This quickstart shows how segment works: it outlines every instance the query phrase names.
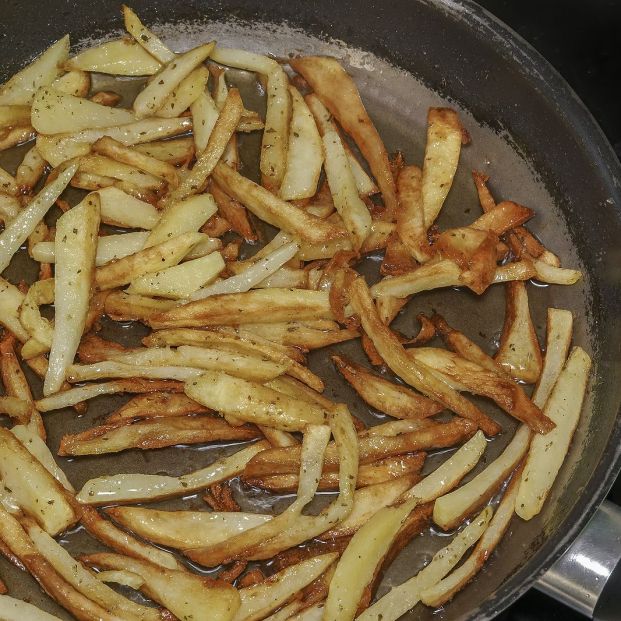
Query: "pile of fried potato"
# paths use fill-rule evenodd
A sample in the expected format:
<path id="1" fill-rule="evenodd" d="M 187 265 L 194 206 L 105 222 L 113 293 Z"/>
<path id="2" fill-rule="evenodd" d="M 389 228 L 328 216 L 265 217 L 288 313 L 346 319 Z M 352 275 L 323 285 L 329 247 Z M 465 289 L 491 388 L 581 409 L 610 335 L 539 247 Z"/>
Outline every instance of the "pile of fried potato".
<path id="1" fill-rule="evenodd" d="M 39 279 L 29 284 L 0 279 L 0 369 L 5 391 L 0 407 L 11 423 L 0 429 L 0 550 L 19 570 L 30 572 L 49 596 L 80 620 L 394 620 L 416 605 L 441 606 L 472 580 L 501 540 L 514 514 L 527 521 L 540 512 L 567 453 L 579 418 L 592 362 L 572 340 L 572 313 L 549 308 L 545 348 L 540 347 L 530 315 L 527 280 L 570 286 L 581 273 L 565 267 L 525 226 L 535 212 L 512 201 L 495 202 L 483 174 L 473 173 L 483 213 L 468 226 L 443 230 L 434 224 L 449 192 L 468 134 L 451 108 L 429 109 L 423 168 L 389 155 L 363 104 L 354 81 L 333 57 L 297 57 L 286 62 L 209 42 L 182 53 L 173 52 L 127 7 L 122 8 L 128 36 L 70 55 L 69 37 L 63 38 L 0 87 L 0 148 L 5 149 L 33 140 L 14 175 L 0 168 L 0 268 L 3 272 L 23 246 L 39 267 Z M 121 472 L 92 479 L 77 492 L 46 445 L 45 413 L 67 407 L 83 414 L 91 398 L 117 393 L 134 395 L 98 425 L 63 437 L 57 454 L 72 457 L 216 442 L 240 445 L 228 456 L 179 477 Z M 439 315 L 420 316 L 420 333 L 410 337 L 391 330 L 390 323 L 417 292 L 445 287 L 464 287 L 481 296 L 494 284 L 505 288 L 506 312 L 500 345 L 493 358 Z M 388 421 L 369 427 L 322 394 L 325 382 L 306 365 L 307 352 L 359 338 L 370 365 L 361 366 L 340 353 L 331 360 L 354 392 Z M 375 591 L 388 564 L 432 523 L 456 534 L 418 573 L 374 602 Z M 290 505 L 278 515 L 242 512 L 228 483 L 232 480 L 276 494 L 295 494 Z M 521 424 L 499 457 L 487 460 L 487 440 L 504 429 L 463 393 L 486 397 Z M 227 82 L 228 67 L 254 73 L 266 92 L 265 116 L 246 108 L 239 91 Z M 151 329 L 140 347 L 126 347 L 98 335 L 102 316 L 118 322 L 140 322 Z M 147 78 L 130 108 L 120 107 L 121 95 L 111 91 L 92 92 L 91 79 L 96 74 Z M 240 172 L 239 135 L 262 131 L 259 185 Z M 57 539 L 78 524 L 111 550 L 73 558 Z M 0 595 L 1 618 L 47 620 L 56 618 L 8 595 Z M 203 493 L 204 511 L 150 509 L 143 503 Z M 367 253 L 382 251 L 381 280 L 370 286 L 355 269 Z M 35 399 L 24 374 L 24 364 L 42 379 L 42 398 Z M 438 468 L 424 467 L 429 452 L 454 448 Z M 155 607 L 127 598 L 109 584 L 139 590 Z M 320 513 L 307 510 L 318 492 L 334 492 Z M 68 186 L 86 191 L 80 203 L 71 206 L 62 196 Z M 216 579 L 195 572 L 195 566 L 221 569 Z M 374 365 L 392 371 L 397 381 L 370 369 Z M 253 255 L 241 246 L 266 240 Z M 430 345 L 436 335 L 446 347 Z"/>

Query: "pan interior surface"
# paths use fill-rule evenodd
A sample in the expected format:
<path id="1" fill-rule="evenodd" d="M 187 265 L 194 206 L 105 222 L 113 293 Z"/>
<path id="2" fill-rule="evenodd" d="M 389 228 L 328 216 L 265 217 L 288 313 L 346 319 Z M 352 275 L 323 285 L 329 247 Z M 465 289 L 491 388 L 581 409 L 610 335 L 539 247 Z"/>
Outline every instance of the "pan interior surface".
<path id="1" fill-rule="evenodd" d="M 613 255 L 607 254 L 607 238 L 620 227 L 618 211 L 599 202 L 616 200 L 591 169 L 583 169 L 585 183 L 591 183 L 593 204 L 584 207 L 594 210 L 588 231 L 576 211 L 578 198 L 564 180 L 560 162 L 554 160 L 557 136 L 550 135 L 550 152 L 542 152 L 528 134 L 513 130 L 512 115 L 528 115 L 539 133 L 557 129 L 543 125 L 543 113 L 537 116 L 537 90 L 533 87 L 532 110 L 524 104 L 523 113 L 503 110 L 496 116 L 499 97 L 492 87 L 485 93 L 486 79 L 464 74 L 463 84 L 443 83 L 443 55 L 434 56 L 430 47 L 423 46 L 404 63 L 401 52 L 387 55 L 381 45 L 371 44 L 372 53 L 361 43 L 357 27 L 349 16 L 349 29 L 336 29 L 341 39 L 355 42 L 360 48 L 318 34 L 320 30 L 334 32 L 316 16 L 312 22 L 303 9 L 299 21 L 278 3 L 274 13 L 306 27 L 246 21 L 247 5 L 240 8 L 241 19 L 223 19 L 224 8 L 214 9 L 217 19 L 196 19 L 187 7 L 180 16 L 162 9 L 150 22 L 148 9 L 144 18 L 172 49 L 180 52 L 206 40 L 282 57 L 292 54 L 328 54 L 338 57 L 355 79 L 365 103 L 390 152 L 401 150 L 407 162 L 421 164 L 424 151 L 427 109 L 431 106 L 455 106 L 472 142 L 463 149 L 459 169 L 439 223 L 441 227 L 467 225 L 481 213 L 470 174 L 473 169 L 488 173 L 496 200 L 512 200 L 535 209 L 536 215 L 529 226 L 566 266 L 584 270 L 584 280 L 572 287 L 528 285 L 531 309 L 541 344 L 544 340 L 547 307 L 569 308 L 575 315 L 574 343 L 583 346 L 594 358 L 593 382 L 571 450 L 541 515 L 527 523 L 515 517 L 503 541 L 474 582 L 441 611 L 418 606 L 403 619 L 442 619 L 491 618 L 550 560 L 577 527 L 578 521 L 601 492 L 615 455 L 609 445 L 620 432 L 615 418 L 619 403 L 619 369 L 614 354 L 620 333 L 610 321 L 620 300 L 608 299 L 614 278 Z M 416 295 L 393 325 L 408 336 L 418 332 L 417 314 L 437 311 L 491 354 L 495 351 L 502 327 L 505 301 L 501 287 L 492 287 L 482 296 L 449 289 Z M 176 475 L 200 468 L 236 448 L 208 446 L 125 452 L 117 455 L 58 460 L 77 490 L 91 477 L 122 472 L 140 472 Z M 475 65 L 482 60 L 472 41 L 477 41 L 475 13 L 464 13 L 464 7 L 421 3 L 398 3 L 398 10 L 411 9 L 420 18 L 430 17 L 420 26 L 423 36 L 436 20 L 445 26 L 439 33 Z M 339 351 L 368 366 L 357 341 L 321 350 L 310 357 L 310 367 L 325 380 L 327 397 L 348 403 L 353 413 L 370 424 L 383 418 L 361 402 L 333 368 L 329 355 Z M 449 534 L 431 528 L 410 543 L 385 574 L 378 596 L 417 572 L 446 541 Z M 87 429 L 128 399 L 120 396 L 94 400 L 84 418 L 66 410 L 45 415 L 50 447 L 55 453 L 62 435 Z M 71 618 L 41 593 L 33 580 L 1 561 L 0 572 L 12 595 L 23 598 L 64 619 Z M 240 484 L 235 487 L 243 510 L 281 512 L 290 500 L 243 488 Z M 514 421 L 482 401 L 480 405 L 503 425 L 504 433 L 488 444 L 487 463 L 498 455 L 513 435 Z M 248 107 L 264 105 L 260 89 L 247 73 L 234 71 L 230 79 L 239 85 Z M 79 528 L 62 539 L 72 554 L 98 551 L 103 548 Z M 258 138 L 250 135 L 242 146 L 243 174 L 256 178 Z M 140 327 L 105 324 L 103 337 L 135 343 L 143 333 Z M 206 509 L 200 495 L 188 499 L 151 504 L 153 508 Z M 12 264 L 9 276 L 12 282 L 32 268 L 24 256 Z M 378 257 L 368 257 L 361 268 L 369 282 L 377 278 Z M 86 37 L 87 27 L 80 17 L 79 33 L 84 37 L 80 45 L 92 45 L 100 36 Z M 445 452 L 428 460 L 428 469 L 449 454 Z M 106 1 L 100 5 L 116 16 L 116 5 Z M 469 106 L 469 90 L 475 82 L 480 85 Z M 433 66 L 439 80 L 428 80 L 429 66 Z M 581 157 L 568 153 L 569 167 Z M 0 164 L 11 168 L 11 162 L 0 154 Z M 100 87 L 116 82 L 102 77 Z M 502 63 L 488 70 L 503 71 Z M 497 64 L 504 60 L 499 50 Z"/>

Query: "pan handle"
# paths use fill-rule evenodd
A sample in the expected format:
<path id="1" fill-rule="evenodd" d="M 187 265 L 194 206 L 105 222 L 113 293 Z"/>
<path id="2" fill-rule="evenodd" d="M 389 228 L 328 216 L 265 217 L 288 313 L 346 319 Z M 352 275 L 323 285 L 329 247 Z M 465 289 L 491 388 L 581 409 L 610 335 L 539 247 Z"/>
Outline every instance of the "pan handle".
<path id="1" fill-rule="evenodd" d="M 621 588 L 621 508 L 605 500 L 591 520 L 565 553 L 535 584 L 535 588 L 588 617 L 600 621 L 619 620 L 619 595 Z"/>

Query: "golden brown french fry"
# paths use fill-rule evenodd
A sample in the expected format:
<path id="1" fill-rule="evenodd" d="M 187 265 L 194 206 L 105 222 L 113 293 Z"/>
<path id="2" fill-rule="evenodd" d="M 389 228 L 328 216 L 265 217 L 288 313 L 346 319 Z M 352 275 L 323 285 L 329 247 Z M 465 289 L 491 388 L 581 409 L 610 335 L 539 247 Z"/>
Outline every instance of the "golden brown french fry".
<path id="1" fill-rule="evenodd" d="M 90 177 L 94 179 L 102 178 L 105 179 L 113 179 L 115 184 L 119 182 L 130 185 L 140 192 L 146 192 L 151 191 L 156 192 L 161 190 L 164 184 L 162 180 L 152 174 L 146 173 L 138 168 L 105 156 L 96 154 L 92 154 L 83 157 L 80 163 L 80 167 L 78 173 L 86 178 Z M 74 184 L 78 181 L 74 179 Z"/>
<path id="2" fill-rule="evenodd" d="M 316 349 L 356 338 L 361 335 L 355 330 L 347 329 L 339 329 L 337 322 L 292 321 L 284 323 L 263 324 L 257 323 L 245 324 L 243 328 L 256 335 L 279 344 L 298 347 L 308 350 Z"/>
<path id="3" fill-rule="evenodd" d="M 166 99 L 179 84 L 185 78 L 208 57 L 216 44 L 211 42 L 192 49 L 170 60 L 136 97 L 133 103 L 133 109 L 138 119 L 153 115 L 161 108 Z"/>
<path id="4" fill-rule="evenodd" d="M 339 371 L 362 398 L 366 402 L 374 408 L 384 413 L 397 418 L 407 419 L 412 418 L 417 419 L 435 415 L 442 411 L 443 406 L 401 385 L 389 381 L 377 375 L 341 356 L 332 356 L 333 361 Z"/>
<path id="5" fill-rule="evenodd" d="M 172 300 L 163 300 L 137 295 L 131 295 L 121 291 L 112 291 L 105 301 L 105 313 L 114 320 L 119 321 L 145 321 L 150 317 L 161 313 L 174 307 L 176 302 Z"/>
<path id="6" fill-rule="evenodd" d="M 380 355 L 394 372 L 405 381 L 428 397 L 442 404 L 449 409 L 474 422 L 489 435 L 496 435 L 500 430 L 500 426 L 482 412 L 475 406 L 456 392 L 444 381 L 433 374 L 428 367 L 413 362 L 395 336 L 382 322 L 373 303 L 368 287 L 362 278 L 357 278 L 350 286 L 351 303 L 355 311 L 360 318 L 363 328 L 372 341 Z"/>
<path id="7" fill-rule="evenodd" d="M 392 220 L 397 209 L 396 191 L 386 149 L 360 98 L 358 90 L 354 82 L 335 58 L 309 56 L 292 59 L 288 62 L 294 70 L 302 75 L 322 102 L 335 117 L 343 128 L 354 140 L 363 156 L 367 161 L 381 191 L 385 206 L 390 215 L 387 219 Z"/>
<path id="8" fill-rule="evenodd" d="M 539 377 L 542 367 L 542 355 L 530 314 L 527 289 L 523 282 L 510 282 L 505 285 L 506 304 L 505 313 L 505 320 L 501 336 L 499 349 L 495 357 L 495 362 L 505 368 L 509 374 L 516 379 L 529 383 L 535 383 Z"/>
<path id="9" fill-rule="evenodd" d="M 67 58 L 69 50 L 69 34 L 65 36 L 51 46 L 32 62 L 12 77 L 0 87 L 0 105 L 28 105 L 32 103 L 36 91 L 41 87 L 51 84 L 62 72 L 60 68 Z"/>
<path id="10" fill-rule="evenodd" d="M 110 553 L 98 553 L 82 557 L 83 563 L 103 569 L 116 569 L 127 570 L 140 576 L 144 581 L 140 589 L 149 597 L 169 610 L 180 619 L 196 619 L 196 621 L 232 621 L 240 605 L 240 598 L 234 587 L 223 582 L 198 576 L 192 573 L 158 567 L 141 560 Z"/>
<path id="11" fill-rule="evenodd" d="M 171 569 L 184 570 L 184 566 L 175 559 L 174 555 L 159 548 L 146 543 L 135 538 L 127 532 L 120 529 L 111 522 L 100 515 L 96 509 L 84 504 L 80 507 L 81 515 L 81 523 L 91 535 L 112 549 L 128 556 L 145 560 L 155 565 Z"/>
<path id="12" fill-rule="evenodd" d="M 154 392 L 136 396 L 106 417 L 105 424 L 112 424 L 137 419 L 182 416 L 193 414 L 210 413 L 209 409 L 188 398 L 185 394 L 160 392 Z"/>
<path id="13" fill-rule="evenodd" d="M 245 206 L 260 219 L 279 228 L 312 244 L 320 244 L 345 236 L 345 231 L 340 225 L 312 216 L 301 209 L 280 199 L 265 189 L 244 177 L 223 163 L 218 163 L 213 172 L 213 177 L 226 193 Z"/>
<path id="14" fill-rule="evenodd" d="M 210 188 L 214 198 L 218 206 L 218 210 L 222 215 L 231 225 L 232 229 L 244 238 L 248 242 L 256 241 L 258 238 L 253 226 L 249 219 L 247 211 L 240 203 L 232 198 L 216 183 L 212 181 Z"/>
<path id="15" fill-rule="evenodd" d="M 37 133 L 32 126 L 28 125 L 27 126 L 10 128 L 0 132 L 0 151 L 6 150 L 31 140 L 36 137 Z"/>
<path id="16" fill-rule="evenodd" d="M 237 128 L 243 109 L 243 104 L 238 89 L 230 89 L 226 102 L 214 126 L 205 149 L 199 156 L 190 173 L 182 179 L 180 184 L 165 200 L 165 204 L 181 200 L 203 191 L 209 177 L 220 160 L 229 141 Z"/>
<path id="17" fill-rule="evenodd" d="M 153 329 L 183 327 L 204 327 L 220 325 L 241 325 L 249 323 L 265 323 L 312 319 L 333 319 L 327 292 L 273 288 L 253 290 L 244 293 L 213 296 L 178 307 L 151 317 L 147 321 Z M 269 313 L 265 312 L 267 308 L 271 309 Z"/>
<path id="18" fill-rule="evenodd" d="M 115 288 L 129 283 L 133 280 L 145 274 L 168 268 L 179 263 L 185 254 L 203 238 L 202 234 L 191 232 L 180 235 L 156 245 L 133 254 L 101 267 L 97 268 L 95 276 L 95 283 L 97 290 L 101 291 Z"/>
<path id="19" fill-rule="evenodd" d="M 422 172 L 418 166 L 410 165 L 402 168 L 397 177 L 397 185 L 398 207 L 396 223 L 398 235 L 413 256 L 421 263 L 426 262 L 430 256 L 430 251 L 427 239 L 421 190 L 422 180 Z"/>
<path id="20" fill-rule="evenodd" d="M 118 474 L 108 477 L 100 477 L 87 482 L 77 496 L 79 502 L 86 505 L 115 504 L 159 499 L 185 495 L 205 488 L 242 473 L 248 462 L 253 456 L 269 447 L 269 442 L 259 441 L 211 464 L 197 471 L 177 477 L 141 474 Z"/>
<path id="21" fill-rule="evenodd" d="M 146 450 L 181 444 L 199 444 L 217 441 L 242 441 L 256 438 L 259 434 L 257 430 L 249 427 L 233 427 L 220 418 L 208 416 L 181 416 L 177 417 L 146 419 L 135 421 L 123 421 L 119 423 L 102 425 L 77 434 L 62 436 L 58 454 L 62 456 L 95 455 L 117 452 L 131 448 Z"/>
<path id="22" fill-rule="evenodd" d="M 295 399 L 258 383 L 234 377 L 218 371 L 208 371 L 186 383 L 186 395 L 205 406 L 226 415 L 233 416 L 237 419 L 267 426 L 286 431 L 303 431 L 308 424 L 323 424 L 329 414 L 321 408 Z"/>
<path id="23" fill-rule="evenodd" d="M 424 216 L 425 229 L 429 229 L 438 216 L 451 187 L 458 164 L 462 140 L 462 128 L 456 112 L 447 108 L 429 108 L 427 123 L 427 138 L 421 184 L 421 194 Z"/>

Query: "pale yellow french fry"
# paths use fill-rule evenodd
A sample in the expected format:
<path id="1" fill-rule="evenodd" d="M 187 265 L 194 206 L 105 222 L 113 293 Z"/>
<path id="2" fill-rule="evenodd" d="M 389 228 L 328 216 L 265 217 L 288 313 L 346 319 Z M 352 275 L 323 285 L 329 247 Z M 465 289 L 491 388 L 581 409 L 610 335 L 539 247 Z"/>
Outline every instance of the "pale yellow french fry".
<path id="1" fill-rule="evenodd" d="M 2 193 L 0 193 L 0 218 L 4 226 L 8 225 L 12 221 L 14 220 L 22 209 L 22 204 L 18 197 Z"/>
<path id="2" fill-rule="evenodd" d="M 279 192 L 280 197 L 284 200 L 298 200 L 312 197 L 316 192 L 323 160 L 322 142 L 314 119 L 303 98 L 295 87 L 290 86 L 289 91 L 292 104 L 292 111 L 286 167 Z"/>
<path id="3" fill-rule="evenodd" d="M 145 50 L 135 40 L 125 38 L 104 43 L 98 46 L 89 48 L 69 59 L 64 66 L 70 70 L 78 70 L 122 76 L 149 76 L 158 72 L 162 66 L 160 62 Z"/>
<path id="4" fill-rule="evenodd" d="M 169 118 L 177 117 L 191 106 L 196 99 L 205 91 L 209 74 L 207 67 L 201 65 L 184 78 L 165 100 L 160 108 L 157 112 L 157 116 Z"/>
<path id="5" fill-rule="evenodd" d="M 234 48 L 227 48 L 216 46 L 211 55 L 211 60 L 220 64 L 235 68 L 259 73 L 267 75 L 280 66 L 274 59 L 272 59 L 266 56 Z"/>
<path id="6" fill-rule="evenodd" d="M 372 220 L 369 210 L 364 202 L 360 199 L 354 176 L 349 165 L 348 159 L 339 134 L 329 112 L 323 105 L 316 95 L 308 95 L 306 100 L 314 116 L 322 136 L 326 175 L 336 210 L 341 217 L 352 238 L 352 243 L 355 249 L 359 249 L 370 233 Z"/>
<path id="7" fill-rule="evenodd" d="M 133 104 L 133 109 L 138 119 L 155 114 L 162 106 L 166 99 L 179 84 L 185 78 L 207 58 L 216 44 L 212 42 L 197 47 L 172 59 L 147 85 L 136 97 Z"/>
<path id="8" fill-rule="evenodd" d="M 13 256 L 39 223 L 66 187 L 77 170 L 78 162 L 74 162 L 58 175 L 57 179 L 43 188 L 32 200 L 4 230 L 0 235 L 0 273 L 5 270 Z"/>
<path id="9" fill-rule="evenodd" d="M 151 230 L 156 227 L 160 219 L 160 212 L 150 204 L 140 200 L 115 187 L 107 187 L 97 192 L 100 198 L 101 212 L 101 219 L 104 223 L 116 226 L 131 228 L 138 228 L 147 230 Z"/>
<path id="10" fill-rule="evenodd" d="M 0 151 L 7 150 L 13 147 L 29 141 L 38 135 L 29 123 L 28 125 L 20 127 L 15 127 L 4 131 L 0 137 Z"/>
<path id="11" fill-rule="evenodd" d="M 26 342 L 30 337 L 29 333 L 21 324 L 19 311 L 25 296 L 14 285 L 0 277 L 0 324 L 15 336 L 22 343 Z"/>
<path id="12" fill-rule="evenodd" d="M 161 63 L 165 64 L 171 61 L 175 56 L 162 42 L 153 32 L 146 28 L 133 10 L 124 4 L 122 7 L 125 28 L 134 38 L 147 52 Z"/>
<path id="13" fill-rule="evenodd" d="M 61 621 L 60 618 L 50 614 L 38 608 L 32 604 L 6 595 L 0 595 L 0 616 L 6 621 L 23 621 L 27 619 L 29 621 Z"/>
<path id="14" fill-rule="evenodd" d="M 143 190 L 152 190 L 156 191 L 162 188 L 164 184 L 161 179 L 138 168 L 105 156 L 96 154 L 89 154 L 81 159 L 79 170 L 80 174 L 90 174 L 113 179 L 128 183 Z"/>
<path id="15" fill-rule="evenodd" d="M 213 252 L 207 256 L 189 261 L 170 268 L 142 276 L 132 281 L 128 289 L 128 293 L 174 299 L 187 299 L 195 292 L 215 279 L 225 267 L 225 263 L 219 252 Z"/>
<path id="16" fill-rule="evenodd" d="M 256 454 L 269 447 L 268 441 L 260 441 L 246 447 L 199 470 L 177 477 L 143 474 L 120 474 L 100 477 L 87 481 L 76 497 L 79 502 L 88 505 L 119 503 L 132 503 L 185 495 L 205 488 L 242 473 L 249 460 Z"/>
<path id="17" fill-rule="evenodd" d="M 192 114 L 194 131 L 193 131 L 196 150 L 198 154 L 202 153 L 206 148 L 214 128 L 219 116 L 219 111 L 208 90 L 204 90 L 191 105 L 190 109 Z"/>
<path id="18" fill-rule="evenodd" d="M 144 248 L 149 247 L 181 234 L 196 231 L 212 216 L 217 212 L 217 206 L 211 194 L 202 194 L 191 196 L 183 200 L 173 203 L 162 213 L 156 226 L 153 227 Z"/>
<path id="19" fill-rule="evenodd" d="M 95 284 L 98 290 L 103 291 L 128 284 L 133 280 L 143 275 L 173 266 L 179 263 L 188 251 L 203 238 L 202 234 L 196 233 L 185 233 L 161 243 L 133 254 L 96 269 Z"/>
<path id="20" fill-rule="evenodd" d="M 19 189 L 15 177 L 8 172 L 4 168 L 0 167 L 0 192 L 7 194 L 11 196 L 19 196 Z"/>
<path id="21" fill-rule="evenodd" d="M 32 125 L 41 134 L 56 134 L 74 132 L 79 132 L 83 130 L 129 124 L 137 119 L 132 111 L 119 108 L 113 108 L 92 102 L 90 100 L 56 92 L 50 85 L 39 89 L 35 96 L 32 107 Z"/>
<path id="22" fill-rule="evenodd" d="M 25 155 L 16 172 L 16 183 L 20 187 L 32 190 L 42 176 L 46 168 L 46 163 L 34 145 Z"/>
<path id="23" fill-rule="evenodd" d="M 29 125 L 30 123 L 30 106 L 24 105 L 0 105 L 0 129 L 10 128 L 11 127 Z"/>
<path id="24" fill-rule="evenodd" d="M 32 352 L 38 351 L 41 353 L 49 350 L 53 339 L 53 325 L 51 321 L 41 315 L 39 306 L 53 303 L 54 299 L 54 279 L 47 279 L 43 281 L 37 281 L 31 285 L 21 305 L 19 318 L 21 323 L 29 333 L 31 337 L 24 347 L 27 352 L 22 351 L 22 356 L 26 359 L 33 357 Z M 41 345 L 44 349 L 39 349 Z"/>
<path id="25" fill-rule="evenodd" d="M 184 138 L 171 139 L 164 141 L 156 141 L 133 145 L 135 150 L 160 160 L 176 165 L 184 163 L 190 160 L 194 154 L 193 137 L 182 137 Z"/>
<path id="26" fill-rule="evenodd" d="M 54 332 L 50 350 L 48 369 L 44 381 L 43 391 L 45 396 L 58 391 L 65 379 L 67 368 L 72 364 L 86 324 L 95 269 L 97 235 L 100 222 L 100 208 L 98 195 L 89 195 L 78 205 L 69 210 L 58 219 L 56 225 L 55 252 L 55 292 L 54 296 L 55 314 Z"/>
<path id="27" fill-rule="evenodd" d="M 0 105 L 28 105 L 32 103 L 35 93 L 40 87 L 49 85 L 63 72 L 60 68 L 67 58 L 69 50 L 69 36 L 66 35 L 50 47 L 31 63 L 12 77 L 0 87 Z"/>
<path id="28" fill-rule="evenodd" d="M 86 97 L 90 91 L 91 83 L 90 73 L 80 70 L 71 70 L 61 76 L 52 82 L 52 87 L 58 92 L 71 95 L 78 97 Z"/>
<path id="29" fill-rule="evenodd" d="M 71 365 L 68 370 L 68 382 L 81 382 L 109 378 L 126 378 L 167 379 L 181 381 L 186 381 L 200 376 L 202 371 L 196 368 L 176 366 L 156 367 L 125 364 L 109 360 L 96 363 L 83 365 L 77 364 Z"/>
<path id="30" fill-rule="evenodd" d="M 106 583 L 113 583 L 129 587 L 135 590 L 139 590 L 144 583 L 144 579 L 137 575 L 126 570 L 110 570 L 106 571 L 101 571 L 95 575 L 95 578 L 100 581 Z"/>

